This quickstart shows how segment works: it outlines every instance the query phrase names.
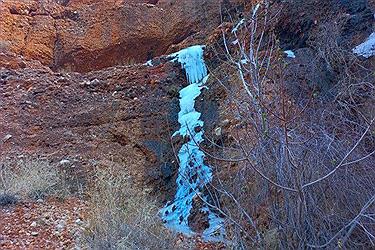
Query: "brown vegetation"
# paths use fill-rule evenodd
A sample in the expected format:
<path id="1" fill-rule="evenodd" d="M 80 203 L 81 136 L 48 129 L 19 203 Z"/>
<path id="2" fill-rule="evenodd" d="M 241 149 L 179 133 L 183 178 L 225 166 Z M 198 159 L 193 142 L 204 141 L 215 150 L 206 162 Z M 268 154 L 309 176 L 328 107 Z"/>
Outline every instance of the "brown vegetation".
<path id="1" fill-rule="evenodd" d="M 93 186 L 88 193 L 89 198 L 88 205 L 89 203 L 87 218 L 88 226 L 85 233 L 85 243 L 91 249 L 170 249 L 174 242 L 174 236 L 162 224 L 158 216 L 159 207 L 156 199 L 135 189 L 127 172 L 113 167 L 109 167 L 104 169 L 97 168 Z"/>
<path id="2" fill-rule="evenodd" d="M 69 187 L 66 185 L 63 173 L 59 168 L 57 164 L 52 164 L 48 161 L 36 158 L 31 158 L 27 157 L 14 160 L 6 160 L 0 161 L 0 195 L 3 197 L 14 197 L 8 201 L 10 202 L 19 199 L 42 199 L 48 196 L 55 196 L 64 197 L 69 194 Z"/>

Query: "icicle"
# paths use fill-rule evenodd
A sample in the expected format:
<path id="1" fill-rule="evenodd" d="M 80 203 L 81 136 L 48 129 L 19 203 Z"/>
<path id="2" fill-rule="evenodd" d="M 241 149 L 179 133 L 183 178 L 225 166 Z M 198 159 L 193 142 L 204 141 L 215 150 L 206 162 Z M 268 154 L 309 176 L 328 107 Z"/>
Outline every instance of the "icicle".
<path id="1" fill-rule="evenodd" d="M 182 50 L 178 52 L 171 55 L 169 56 L 176 58 L 173 60 L 177 60 L 185 71 L 189 84 L 199 83 L 201 82 L 203 78 L 207 76 L 207 70 L 203 57 L 203 46 L 199 45 L 195 45 Z"/>
<path id="2" fill-rule="evenodd" d="M 200 150 L 199 145 L 203 140 L 203 128 L 204 122 L 200 120 L 201 114 L 195 110 L 195 100 L 200 94 L 208 78 L 207 69 L 203 57 L 203 46 L 197 45 L 182 50 L 171 55 L 172 60 L 177 60 L 185 71 L 189 85 L 180 91 L 180 110 L 178 116 L 178 120 L 180 125 L 180 129 L 174 133 L 174 136 L 178 134 L 188 138 L 188 142 L 184 143 L 178 153 L 179 163 L 180 163 L 178 176 L 176 181 L 177 185 L 177 190 L 173 202 L 165 206 L 161 211 L 162 218 L 167 226 L 176 231 L 189 235 L 193 235 L 194 233 L 189 226 L 188 218 L 193 207 L 193 200 L 197 195 L 207 203 L 207 197 L 200 193 L 212 179 L 212 171 L 210 167 L 204 164 L 205 154 Z M 208 214 L 209 226 L 203 233 L 203 238 L 209 240 L 220 239 L 224 236 L 223 220 L 216 215 L 206 204 L 200 210 Z"/>

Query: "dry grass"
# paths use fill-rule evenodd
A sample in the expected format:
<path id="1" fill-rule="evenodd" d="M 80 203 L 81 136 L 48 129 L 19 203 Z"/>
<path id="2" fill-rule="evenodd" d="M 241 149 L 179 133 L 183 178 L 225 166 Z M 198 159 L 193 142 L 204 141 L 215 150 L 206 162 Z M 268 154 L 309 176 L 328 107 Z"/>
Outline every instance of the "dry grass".
<path id="1" fill-rule="evenodd" d="M 62 197 L 66 195 L 68 191 L 61 174 L 57 165 L 49 163 L 48 161 L 36 158 L 22 158 L 24 159 L 12 160 L 6 160 L 0 161 L 0 192 L 1 196 L 14 197 L 14 199 L 25 199 L 29 198 L 36 199 L 44 198 L 51 195 Z"/>
<path id="2" fill-rule="evenodd" d="M 85 243 L 89 249 L 170 249 L 173 242 L 173 236 L 161 223 L 158 213 L 159 208 L 156 204 L 155 199 L 151 198 L 144 194 L 135 191 L 128 176 L 124 170 L 117 171 L 111 167 L 104 169 L 97 169 L 95 184 L 89 193 L 89 212 L 87 216 L 88 226 L 85 233 Z"/>

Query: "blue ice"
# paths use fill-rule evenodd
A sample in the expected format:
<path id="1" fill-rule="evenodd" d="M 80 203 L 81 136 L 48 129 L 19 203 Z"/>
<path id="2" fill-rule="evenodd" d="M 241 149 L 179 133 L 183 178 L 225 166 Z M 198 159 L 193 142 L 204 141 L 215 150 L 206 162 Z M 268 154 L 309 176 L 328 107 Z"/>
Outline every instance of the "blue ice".
<path id="1" fill-rule="evenodd" d="M 287 57 L 291 58 L 295 58 L 296 57 L 294 52 L 291 50 L 287 50 L 283 52 L 287 55 Z"/>
<path id="2" fill-rule="evenodd" d="M 353 51 L 356 54 L 362 56 L 366 58 L 369 58 L 375 55 L 375 32 L 373 32 L 367 39 L 367 40 L 354 48 Z"/>
<path id="3" fill-rule="evenodd" d="M 207 197 L 202 193 L 206 185 L 212 181 L 212 169 L 204 163 L 205 156 L 204 152 L 200 149 L 199 144 L 204 141 L 203 136 L 204 132 L 203 127 L 204 123 L 201 119 L 201 113 L 195 110 L 195 100 L 201 93 L 208 78 L 207 68 L 204 60 L 203 53 L 204 46 L 196 45 L 182 50 L 169 56 L 172 61 L 178 61 L 185 71 L 187 80 L 189 85 L 180 90 L 180 110 L 178 116 L 178 121 L 180 125 L 179 130 L 175 132 L 173 136 L 179 135 L 186 138 L 187 142 L 182 145 L 178 152 L 179 164 L 178 176 L 176 180 L 177 188 L 173 202 L 169 203 L 161 210 L 161 214 L 166 226 L 176 231 L 189 235 L 195 234 L 189 225 L 189 218 L 193 205 L 193 199 L 198 196 L 202 199 L 204 204 L 200 210 L 208 214 L 209 227 L 203 233 L 203 237 L 208 240 L 216 239 L 224 236 L 223 220 L 210 209 L 207 204 Z"/>

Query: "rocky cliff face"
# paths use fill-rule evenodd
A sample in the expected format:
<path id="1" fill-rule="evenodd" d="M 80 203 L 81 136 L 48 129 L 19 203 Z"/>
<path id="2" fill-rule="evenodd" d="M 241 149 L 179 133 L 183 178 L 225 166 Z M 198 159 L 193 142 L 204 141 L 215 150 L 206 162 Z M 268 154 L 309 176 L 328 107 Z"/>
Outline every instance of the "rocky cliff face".
<path id="1" fill-rule="evenodd" d="M 2 30 L 0 37 L 2 49 L 14 52 L 23 56 L 27 59 L 34 59 L 56 70 L 62 70 L 86 72 L 116 65 L 126 65 L 146 61 L 156 56 L 178 49 L 178 44 L 185 41 L 184 46 L 194 43 L 203 43 L 207 35 L 212 29 L 220 24 L 220 11 L 221 1 L 214 0 L 196 1 L 185 1 L 181 2 L 168 0 L 156 1 L 121 1 L 117 0 L 101 1 L 8 1 L 2 1 L 0 23 Z"/>
<path id="2" fill-rule="evenodd" d="M 96 164 L 105 165 L 113 164 L 129 166 L 130 171 L 139 184 L 147 189 L 162 188 L 166 196 L 172 196 L 177 166 L 170 141 L 170 135 L 177 129 L 178 92 L 186 82 L 179 65 L 157 57 L 194 44 L 204 44 L 213 30 L 220 25 L 220 9 L 233 12 L 238 5 L 242 9 L 240 1 L 224 2 L 213 0 L 180 2 L 171 0 L 151 1 L 97 1 L 93 0 L 53 1 L 28 1 L 6 0 L 0 3 L 0 46 L 1 86 L 0 149 L 2 156 L 13 156 L 25 154 L 48 156 L 56 161 L 67 159 L 80 170 L 86 170 Z M 204 105 L 203 112 L 207 113 L 208 127 L 213 126 L 217 105 L 212 102 Z M 151 58 L 155 58 L 153 68 L 141 65 Z"/>

